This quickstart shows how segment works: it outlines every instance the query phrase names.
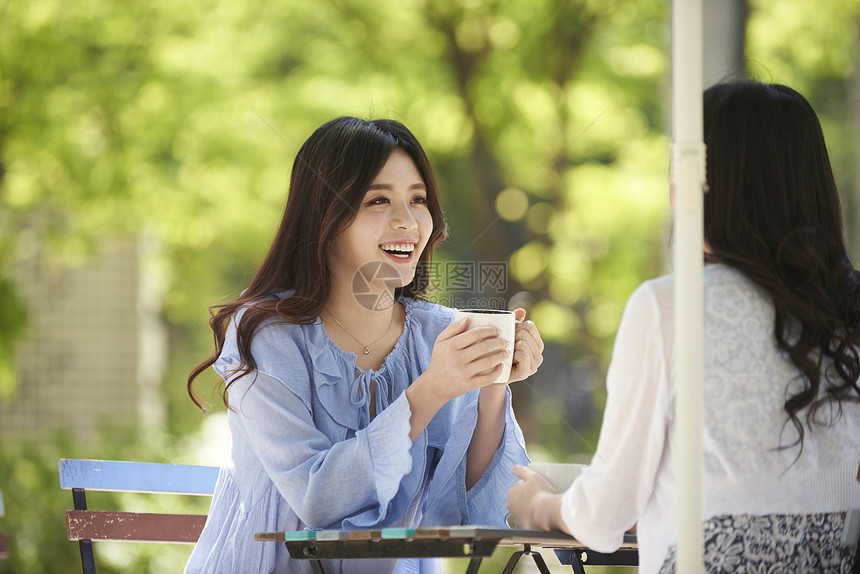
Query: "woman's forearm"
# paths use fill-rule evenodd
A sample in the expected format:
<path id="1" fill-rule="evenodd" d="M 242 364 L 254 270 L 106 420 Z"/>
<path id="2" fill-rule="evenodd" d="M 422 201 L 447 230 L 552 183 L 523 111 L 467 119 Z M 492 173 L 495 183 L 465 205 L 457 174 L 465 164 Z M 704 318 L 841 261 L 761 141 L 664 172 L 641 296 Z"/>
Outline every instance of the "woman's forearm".
<path id="1" fill-rule="evenodd" d="M 414 442 L 423 431 L 441 407 L 446 403 L 434 390 L 434 382 L 428 379 L 428 375 L 424 374 L 408 387 L 405 394 L 410 405 L 411 414 L 410 423 L 410 439 Z"/>
<path id="2" fill-rule="evenodd" d="M 480 479 L 490 464 L 501 443 L 504 434 L 507 402 L 507 385 L 499 384 L 492 384 L 481 389 L 478 402 L 478 415 L 476 424 L 467 454 L 466 483 L 467 490 L 472 488 Z"/>

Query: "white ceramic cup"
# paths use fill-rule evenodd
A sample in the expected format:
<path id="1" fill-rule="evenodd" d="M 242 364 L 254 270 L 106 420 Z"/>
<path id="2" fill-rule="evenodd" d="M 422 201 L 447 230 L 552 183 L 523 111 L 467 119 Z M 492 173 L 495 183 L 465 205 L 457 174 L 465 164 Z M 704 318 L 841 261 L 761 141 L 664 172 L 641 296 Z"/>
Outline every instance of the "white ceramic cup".
<path id="1" fill-rule="evenodd" d="M 500 336 L 510 343 L 508 347 L 511 352 L 503 362 L 502 371 L 494 383 L 507 384 L 510 378 L 515 340 L 515 317 L 513 311 L 484 309 L 463 309 L 455 311 L 454 322 L 459 321 L 465 318 L 469 318 L 469 328 L 488 326 L 497 327 L 501 332 Z"/>
<path id="2" fill-rule="evenodd" d="M 533 462 L 529 464 L 529 468 L 544 477 L 558 492 L 562 492 L 566 491 L 587 466 L 583 464 L 566 463 Z"/>

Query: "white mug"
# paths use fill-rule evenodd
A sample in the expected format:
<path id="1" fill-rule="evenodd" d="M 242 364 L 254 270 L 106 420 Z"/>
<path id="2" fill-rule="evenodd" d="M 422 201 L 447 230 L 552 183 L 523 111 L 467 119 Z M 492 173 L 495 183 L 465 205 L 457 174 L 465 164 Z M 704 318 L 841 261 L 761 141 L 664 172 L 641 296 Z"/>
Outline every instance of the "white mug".
<path id="1" fill-rule="evenodd" d="M 465 318 L 469 318 L 469 328 L 488 326 L 497 327 L 501 332 L 500 336 L 508 341 L 510 353 L 503 362 L 502 371 L 494 383 L 507 384 L 510 378 L 515 340 L 515 318 L 514 311 L 485 309 L 462 309 L 455 312 L 454 321 L 459 321 Z"/>
<path id="2" fill-rule="evenodd" d="M 560 493 L 566 491 L 587 466 L 583 464 L 563 463 L 531 462 L 528 467 L 542 476 Z"/>

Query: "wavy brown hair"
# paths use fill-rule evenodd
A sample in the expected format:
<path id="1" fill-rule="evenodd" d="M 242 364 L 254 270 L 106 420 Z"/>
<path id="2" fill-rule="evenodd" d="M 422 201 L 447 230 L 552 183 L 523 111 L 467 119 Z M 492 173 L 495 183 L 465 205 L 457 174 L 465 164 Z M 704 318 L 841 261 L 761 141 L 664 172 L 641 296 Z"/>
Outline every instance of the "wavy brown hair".
<path id="1" fill-rule="evenodd" d="M 310 324 L 319 316 L 331 292 L 331 273 L 329 267 L 329 248 L 336 236 L 352 223 L 366 191 L 395 149 L 401 149 L 410 156 L 425 184 L 433 228 L 426 247 L 420 256 L 413 282 L 395 291 L 395 296 L 420 298 L 429 283 L 429 265 L 433 250 L 448 234 L 440 204 L 433 170 L 421 145 L 405 126 L 394 120 L 365 120 L 353 117 L 339 117 L 319 127 L 300 148 L 293 165 L 285 211 L 269 251 L 249 286 L 240 296 L 227 303 L 210 307 L 210 325 L 214 333 L 215 349 L 212 355 L 194 368 L 187 379 L 187 389 L 192 401 L 200 408 L 206 410 L 192 387 L 194 380 L 217 361 L 224 346 L 226 331 L 231 320 L 240 310 L 244 310 L 237 325 L 237 340 L 241 363 L 234 372 L 246 375 L 257 369 L 250 350 L 253 337 L 263 321 L 273 320 L 297 324 Z M 221 389 L 221 399 L 227 406 L 227 395 L 231 382 Z M 289 290 L 292 295 L 282 298 L 273 297 L 276 293 Z"/>
<path id="2" fill-rule="evenodd" d="M 832 425 L 841 416 L 843 401 L 860 402 L 860 356 L 860 334 L 857 329 L 860 305 L 857 274 L 847 256 L 840 202 L 820 123 L 811 105 L 799 93 L 785 86 L 747 81 L 713 86 L 704 92 L 704 124 L 709 192 L 704 195 L 704 233 L 712 254 L 706 257 L 738 269 L 769 293 L 775 309 L 774 334 L 777 346 L 798 369 L 798 379 L 788 382 L 784 407 L 789 422 L 798 432 L 797 440 L 780 448 L 799 446 L 798 458 L 803 451 L 804 430 L 823 424 L 815 415 L 825 404 L 835 409 L 824 426 Z"/>

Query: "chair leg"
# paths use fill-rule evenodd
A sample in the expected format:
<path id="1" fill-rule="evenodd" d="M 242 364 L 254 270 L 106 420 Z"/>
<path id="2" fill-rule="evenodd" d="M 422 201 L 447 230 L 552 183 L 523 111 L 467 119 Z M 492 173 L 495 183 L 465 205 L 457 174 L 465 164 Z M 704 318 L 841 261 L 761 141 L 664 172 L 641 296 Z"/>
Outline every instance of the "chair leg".
<path id="1" fill-rule="evenodd" d="M 524 550 L 513 552 L 504 569 L 502 574 L 512 574 L 513 571 L 520 558 L 525 552 Z"/>
<path id="2" fill-rule="evenodd" d="M 550 574 L 549 570 L 541 554 L 537 552 L 532 552 L 531 554 L 536 564 L 538 569 L 541 574 Z"/>
<path id="3" fill-rule="evenodd" d="M 482 558 L 478 557 L 473 557 L 470 561 L 465 574 L 478 574 L 479 569 L 482 562 Z"/>
<path id="4" fill-rule="evenodd" d="M 571 553 L 571 559 L 570 563 L 574 574 L 585 574 L 584 566 L 583 566 L 580 553 L 575 550 Z"/>
<path id="5" fill-rule="evenodd" d="M 320 560 L 309 560 L 312 570 L 314 574 L 325 574 L 322 564 Z"/>
<path id="6" fill-rule="evenodd" d="M 92 540 L 80 540 L 79 543 L 82 565 L 84 574 L 96 574 L 96 568 L 92 544 Z"/>
<path id="7" fill-rule="evenodd" d="M 502 574 L 512 574 L 520 558 L 524 555 L 531 555 L 539 571 L 542 574 L 550 574 L 547 566 L 543 558 L 539 552 L 532 550 L 529 544 L 525 544 L 523 549 L 512 554 L 504 569 Z"/>

